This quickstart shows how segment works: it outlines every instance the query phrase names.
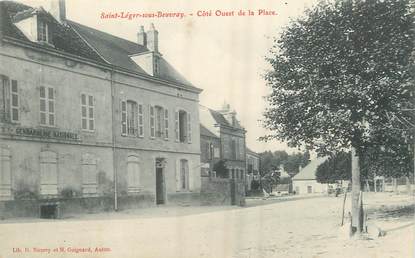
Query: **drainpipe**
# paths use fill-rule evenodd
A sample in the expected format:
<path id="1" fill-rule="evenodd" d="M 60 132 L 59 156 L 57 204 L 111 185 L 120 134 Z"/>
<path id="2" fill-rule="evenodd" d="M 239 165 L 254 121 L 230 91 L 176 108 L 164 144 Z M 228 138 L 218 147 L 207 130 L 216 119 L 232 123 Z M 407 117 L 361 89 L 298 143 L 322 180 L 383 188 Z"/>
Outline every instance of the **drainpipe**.
<path id="1" fill-rule="evenodd" d="M 116 145 L 116 127 L 115 106 L 115 87 L 113 78 L 114 72 L 114 68 L 112 67 L 110 71 L 110 76 L 111 96 L 111 100 L 112 128 L 112 143 L 113 165 L 113 170 L 114 192 L 114 210 L 118 212 L 118 198 L 117 193 L 118 189 L 117 184 L 118 183 L 117 176 L 117 166 Z"/>

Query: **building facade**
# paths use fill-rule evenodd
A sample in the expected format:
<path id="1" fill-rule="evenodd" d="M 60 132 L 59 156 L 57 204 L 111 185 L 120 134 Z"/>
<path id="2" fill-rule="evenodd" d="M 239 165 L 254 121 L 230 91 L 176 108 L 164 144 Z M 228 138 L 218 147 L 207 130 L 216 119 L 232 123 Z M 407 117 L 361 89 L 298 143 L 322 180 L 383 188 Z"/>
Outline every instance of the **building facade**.
<path id="1" fill-rule="evenodd" d="M 317 182 L 315 173 L 316 173 L 318 166 L 327 160 L 327 157 L 318 157 L 305 166 L 304 168 L 300 169 L 299 173 L 292 178 L 293 190 L 297 194 L 304 195 L 304 194 L 327 193 L 329 186 L 328 184 L 324 184 Z"/>
<path id="2" fill-rule="evenodd" d="M 259 170 L 260 162 L 260 158 L 259 154 L 253 151 L 248 148 L 246 148 L 246 187 L 247 191 L 251 191 L 252 182 L 255 181 L 259 184 L 261 175 L 260 174 Z"/>
<path id="3" fill-rule="evenodd" d="M 216 177 L 216 173 L 214 169 L 215 164 L 221 159 L 221 145 L 220 138 L 204 126 L 204 125 L 200 124 L 200 139 L 201 159 L 202 167 L 201 171 L 201 175 L 207 177 Z"/>
<path id="4" fill-rule="evenodd" d="M 209 160 L 204 159 L 206 163 L 208 163 L 213 175 L 221 177 L 245 180 L 246 167 L 245 144 L 245 137 L 246 131 L 240 124 L 236 117 L 236 112 L 231 110 L 229 105 L 225 104 L 222 110 L 216 111 L 200 105 L 200 111 L 199 109 L 201 126 L 203 129 L 204 134 L 201 136 L 203 144 L 201 146 L 201 153 L 202 157 L 214 156 Z M 218 161 L 223 161 L 227 169 L 225 174 L 220 175 L 213 168 Z M 213 148 L 207 148 L 208 144 L 212 144 Z M 210 155 L 208 150 L 213 151 Z"/>
<path id="5" fill-rule="evenodd" d="M 0 200 L 8 202 L 22 200 L 60 200 L 60 206 L 65 205 L 64 199 L 108 198 L 115 207 L 127 203 L 136 206 L 169 203 L 186 200 L 192 201 L 200 193 L 200 144 L 198 100 L 201 91 L 183 78 L 162 56 L 158 48 L 158 32 L 152 25 L 146 33 L 142 26 L 137 33 L 137 42 L 128 41 L 66 19 L 65 1 L 50 1 L 50 6 L 35 8 L 9 1 L 0 3 L 0 116 Z"/>

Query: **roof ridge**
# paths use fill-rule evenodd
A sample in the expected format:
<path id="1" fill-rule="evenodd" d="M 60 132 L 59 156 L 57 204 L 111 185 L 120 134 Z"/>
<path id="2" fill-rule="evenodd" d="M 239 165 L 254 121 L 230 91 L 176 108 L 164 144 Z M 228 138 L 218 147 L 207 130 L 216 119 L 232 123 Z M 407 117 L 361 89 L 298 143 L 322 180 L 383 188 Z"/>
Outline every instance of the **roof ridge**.
<path id="1" fill-rule="evenodd" d="M 85 28 L 99 32 L 118 39 L 129 43 L 144 47 L 144 46 L 139 44 L 135 42 L 121 37 L 95 28 L 87 26 L 83 24 L 76 22 L 72 20 L 67 20 L 68 22 L 73 23 L 77 26 L 85 27 Z"/>
<path id="2" fill-rule="evenodd" d="M 86 45 L 92 49 L 92 51 L 93 51 L 103 60 L 108 64 L 112 64 L 107 60 L 92 46 L 78 31 L 72 26 L 68 23 L 67 23 L 70 28 L 84 41 Z M 74 21 L 68 20 L 66 21 L 72 22 Z"/>

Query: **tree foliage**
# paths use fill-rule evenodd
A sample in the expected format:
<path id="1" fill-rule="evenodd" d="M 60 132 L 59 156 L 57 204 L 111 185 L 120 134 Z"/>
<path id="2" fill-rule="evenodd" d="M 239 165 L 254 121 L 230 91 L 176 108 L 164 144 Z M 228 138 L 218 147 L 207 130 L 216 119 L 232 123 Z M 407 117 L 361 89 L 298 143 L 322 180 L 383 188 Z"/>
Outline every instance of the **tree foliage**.
<path id="1" fill-rule="evenodd" d="M 380 161 L 386 154 L 392 159 L 403 157 L 403 162 L 413 155 L 408 148 L 408 143 L 414 140 L 414 112 L 407 112 L 414 109 L 414 45 L 415 41 L 414 22 L 414 7 L 411 0 L 344 0 L 331 3 L 321 2 L 302 17 L 292 21 L 276 41 L 268 59 L 272 68 L 264 77 L 273 90 L 268 99 L 270 106 L 265 113 L 264 126 L 274 132 L 262 139 L 276 139 L 286 141 L 292 146 L 305 145 L 322 153 L 327 153 L 355 147 L 360 157 L 365 153 L 370 153 L 370 159 Z"/>
<path id="2" fill-rule="evenodd" d="M 263 175 L 273 171 L 279 170 L 281 165 L 282 165 L 285 171 L 291 176 L 293 176 L 299 172 L 299 166 L 305 167 L 308 163 L 310 158 L 309 152 L 289 154 L 285 151 L 277 151 L 273 152 L 269 151 L 264 151 L 266 152 L 260 153 L 260 160 L 261 158 L 260 166 L 260 170 Z"/>
<path id="3" fill-rule="evenodd" d="M 216 171 L 216 176 L 222 178 L 228 178 L 228 170 L 226 166 L 226 161 L 224 160 L 219 160 L 219 161 L 215 163 L 213 167 L 213 171 Z"/>
<path id="4" fill-rule="evenodd" d="M 340 152 L 330 157 L 324 162 L 318 166 L 316 173 L 316 180 L 320 183 L 334 183 L 339 180 L 351 180 L 351 157 L 350 153 Z"/>

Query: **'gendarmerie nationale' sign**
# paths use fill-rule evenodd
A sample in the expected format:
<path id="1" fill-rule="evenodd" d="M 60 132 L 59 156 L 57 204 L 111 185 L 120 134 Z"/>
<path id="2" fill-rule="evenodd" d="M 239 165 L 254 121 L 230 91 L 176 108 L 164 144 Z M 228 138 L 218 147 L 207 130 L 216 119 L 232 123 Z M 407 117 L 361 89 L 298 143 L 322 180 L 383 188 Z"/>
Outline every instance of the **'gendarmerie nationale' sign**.
<path id="1" fill-rule="evenodd" d="M 79 141 L 79 136 L 77 133 L 62 131 L 54 129 L 42 128 L 15 127 L 0 127 L 0 133 L 4 135 L 22 136 L 29 137 L 45 139 L 52 139 L 68 141 Z"/>

